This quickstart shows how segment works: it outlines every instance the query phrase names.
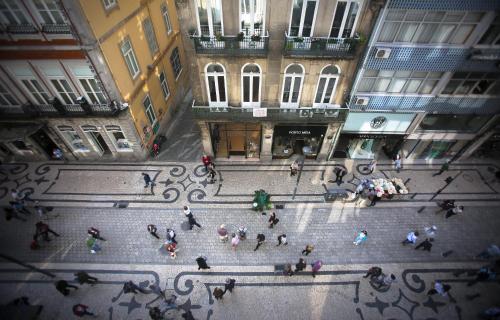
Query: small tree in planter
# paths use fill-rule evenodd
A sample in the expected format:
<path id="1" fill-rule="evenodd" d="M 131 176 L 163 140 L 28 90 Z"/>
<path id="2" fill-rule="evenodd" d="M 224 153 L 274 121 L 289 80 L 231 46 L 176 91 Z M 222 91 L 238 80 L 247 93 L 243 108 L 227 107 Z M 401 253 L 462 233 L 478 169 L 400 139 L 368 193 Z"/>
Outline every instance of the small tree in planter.
<path id="1" fill-rule="evenodd" d="M 258 190 L 254 191 L 254 197 L 252 205 L 252 209 L 256 211 L 263 211 L 267 209 L 271 209 L 272 205 L 270 201 L 270 195 L 266 193 L 263 189 Z"/>

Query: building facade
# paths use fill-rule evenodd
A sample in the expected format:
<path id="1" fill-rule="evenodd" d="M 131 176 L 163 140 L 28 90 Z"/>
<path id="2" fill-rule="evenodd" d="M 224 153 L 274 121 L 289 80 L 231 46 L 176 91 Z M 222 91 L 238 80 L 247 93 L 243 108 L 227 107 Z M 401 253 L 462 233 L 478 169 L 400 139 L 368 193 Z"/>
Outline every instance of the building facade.
<path id="1" fill-rule="evenodd" d="M 187 0 L 177 2 L 179 18 L 186 38 L 186 53 L 190 66 L 190 76 L 193 92 L 193 115 L 201 129 L 204 152 L 217 158 L 270 160 L 302 155 L 309 159 L 324 160 L 330 158 L 348 112 L 345 102 L 355 75 L 359 54 L 363 51 L 366 38 L 384 1 L 273 0 Z"/>
<path id="2" fill-rule="evenodd" d="M 165 128 L 188 88 L 187 72 L 183 72 L 184 52 L 173 0 L 128 1 L 112 0 L 0 0 L 0 17 L 2 21 L 0 52 L 0 157 L 4 159 L 44 160 L 57 158 L 56 149 L 60 150 L 65 158 L 81 160 L 100 159 L 143 159 L 148 156 L 156 134 Z"/>
<path id="3" fill-rule="evenodd" d="M 388 0 L 378 18 L 353 86 L 353 90 L 349 104 L 350 112 L 335 150 L 336 156 L 358 159 L 389 158 L 399 153 L 406 159 L 455 159 L 469 156 L 484 143 L 496 144 L 489 139 L 498 139 L 498 115 L 500 111 L 500 2 L 485 0 L 424 0 L 418 1 Z"/>

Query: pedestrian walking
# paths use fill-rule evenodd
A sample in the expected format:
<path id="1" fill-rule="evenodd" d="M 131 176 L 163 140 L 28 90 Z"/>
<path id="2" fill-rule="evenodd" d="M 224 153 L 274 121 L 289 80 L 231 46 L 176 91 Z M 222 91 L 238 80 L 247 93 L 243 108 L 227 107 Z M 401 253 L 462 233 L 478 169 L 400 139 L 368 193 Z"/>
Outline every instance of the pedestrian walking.
<path id="1" fill-rule="evenodd" d="M 270 215 L 270 216 L 268 220 L 269 224 L 269 228 L 274 228 L 274 227 L 279 221 L 280 220 L 276 217 L 276 213 L 274 212 L 273 211 Z"/>
<path id="2" fill-rule="evenodd" d="M 377 201 L 380 199 L 377 195 L 375 189 L 371 188 L 369 188 L 368 193 L 368 199 L 370 200 L 370 204 L 367 206 L 375 206 Z"/>
<path id="3" fill-rule="evenodd" d="M 40 236 L 42 236 L 45 241 L 51 241 L 48 234 L 49 232 L 56 236 L 57 237 L 61 236 L 50 228 L 49 225 L 46 224 L 40 221 L 36 223 L 36 233 L 37 237 Z"/>
<path id="4" fill-rule="evenodd" d="M 433 174 L 433 178 L 435 176 L 441 175 L 444 172 L 449 170 L 450 161 L 447 161 L 443 164 L 442 165 L 440 169 L 437 173 Z"/>
<path id="5" fill-rule="evenodd" d="M 478 270 L 476 274 L 476 278 L 472 280 L 467 283 L 467 286 L 471 286 L 477 283 L 477 282 L 481 282 L 491 280 L 495 280 L 496 276 L 496 273 L 494 269 L 489 266 L 483 266 Z"/>
<path id="6" fill-rule="evenodd" d="M 102 241 L 106 241 L 102 236 L 101 238 L 100 232 L 99 230 L 93 227 L 90 227 L 88 230 L 88 235 L 92 236 L 93 238 L 98 239 Z"/>
<path id="7" fill-rule="evenodd" d="M 227 242 L 228 240 L 228 231 L 225 226 L 224 224 L 221 224 L 217 230 L 217 232 L 219 236 L 219 240 L 222 242 Z"/>
<path id="8" fill-rule="evenodd" d="M 170 255 L 171 259 L 176 259 L 177 255 L 177 244 L 173 242 L 166 242 L 165 244 L 166 250 Z"/>
<path id="9" fill-rule="evenodd" d="M 87 272 L 83 271 L 79 271 L 79 272 L 73 274 L 76 276 L 75 281 L 79 281 L 77 282 L 81 285 L 86 283 L 89 284 L 93 285 L 97 283 L 98 282 L 98 278 L 90 276 Z"/>
<path id="10" fill-rule="evenodd" d="M 93 313 L 89 311 L 88 310 L 89 307 L 85 305 L 81 304 L 77 304 L 72 307 L 73 314 L 79 317 L 84 317 L 82 316 L 88 315 L 96 318 L 98 316 Z"/>
<path id="11" fill-rule="evenodd" d="M 413 232 L 409 232 L 406 238 L 402 242 L 403 245 L 410 244 L 415 244 L 418 238 L 419 234 L 419 232 L 417 231 L 411 231 Z"/>
<path id="12" fill-rule="evenodd" d="M 440 208 L 440 209 L 436 211 L 436 214 L 440 213 L 442 211 L 446 211 L 455 207 L 455 200 L 445 200 L 442 202 L 437 204 Z"/>
<path id="13" fill-rule="evenodd" d="M 295 266 L 295 271 L 294 271 L 295 273 L 305 270 L 307 266 L 306 261 L 305 259 L 301 258 L 300 258 L 298 263 Z"/>
<path id="14" fill-rule="evenodd" d="M 172 229 L 167 228 L 166 233 L 166 238 L 168 242 L 171 242 L 177 244 L 176 238 L 176 234 L 174 230 Z"/>
<path id="15" fill-rule="evenodd" d="M 382 275 L 382 268 L 376 266 L 372 266 L 367 272 L 365 276 L 363 276 L 363 278 L 367 278 L 370 277 L 370 279 L 378 278 L 378 277 Z"/>
<path id="16" fill-rule="evenodd" d="M 426 238 L 425 240 L 415 247 L 415 250 L 418 250 L 419 248 L 423 248 L 424 251 L 429 251 L 430 253 L 432 246 L 432 242 L 431 244 L 432 238 Z"/>
<path id="17" fill-rule="evenodd" d="M 202 227 L 196 220 L 192 214 L 189 216 L 188 217 L 188 221 L 190 226 L 190 230 L 192 230 L 195 225 L 199 228 L 203 228 Z"/>
<path id="18" fill-rule="evenodd" d="M 439 281 L 434 281 L 433 285 L 433 289 L 430 289 L 427 293 L 427 295 L 433 295 L 437 293 L 443 296 L 447 296 L 447 292 L 451 289 L 451 286 L 446 284 L 443 284 Z"/>
<path id="19" fill-rule="evenodd" d="M 78 290 L 78 287 L 74 285 L 70 285 L 67 281 L 63 280 L 58 280 L 60 281 L 55 282 L 55 286 L 57 290 L 65 296 L 69 295 L 70 291 L 68 288 L 72 288 L 76 290 Z"/>
<path id="20" fill-rule="evenodd" d="M 290 277 L 294 275 L 294 273 L 292 269 L 292 265 L 288 263 L 286 264 L 285 265 L 283 270 L 283 274 L 286 276 L 290 276 Z"/>
<path id="21" fill-rule="evenodd" d="M 315 277 L 317 273 L 321 268 L 323 263 L 321 260 L 317 260 L 311 264 L 312 270 L 312 276 Z"/>
<path id="22" fill-rule="evenodd" d="M 202 160 L 204 167 L 205 165 L 205 171 L 209 172 L 208 171 L 208 166 L 213 163 L 212 162 L 211 157 L 205 154 L 202 156 Z"/>
<path id="23" fill-rule="evenodd" d="M 434 238 L 436 235 L 437 227 L 434 225 L 430 227 L 425 227 L 424 229 L 426 233 L 427 237 L 432 238 Z"/>
<path id="24" fill-rule="evenodd" d="M 25 192 L 27 193 L 23 193 L 19 191 L 16 189 L 11 189 L 11 195 L 13 199 L 14 202 L 23 202 L 28 201 L 35 202 L 34 200 L 29 197 L 31 193 Z"/>
<path id="25" fill-rule="evenodd" d="M 378 289 L 380 289 L 382 287 L 389 287 L 392 283 L 396 281 L 396 278 L 394 274 L 389 275 L 385 275 L 383 274 L 375 279 L 378 279 L 373 281 L 378 284 Z"/>
<path id="26" fill-rule="evenodd" d="M 397 173 L 401 173 L 400 172 L 402 165 L 401 158 L 399 154 L 396 154 L 395 158 L 394 159 L 394 163 Z"/>
<path id="27" fill-rule="evenodd" d="M 147 227 L 148 232 L 153 236 L 158 239 L 160 239 L 160 238 L 157 234 L 157 227 L 153 224 L 149 224 Z"/>
<path id="28" fill-rule="evenodd" d="M 240 241 L 239 235 L 238 237 L 235 233 L 232 233 L 232 237 L 231 244 L 233 250 L 237 250 L 236 249 Z"/>
<path id="29" fill-rule="evenodd" d="M 446 212 L 445 218 L 447 219 L 452 216 L 457 214 L 463 212 L 464 208 L 464 206 L 455 206 L 454 208 L 450 209 Z"/>
<path id="30" fill-rule="evenodd" d="M 500 249 L 497 245 L 493 244 L 491 244 L 488 248 L 477 255 L 476 258 L 485 259 L 489 259 L 493 257 L 496 257 L 500 256 Z"/>
<path id="31" fill-rule="evenodd" d="M 241 241 L 242 240 L 246 240 L 247 228 L 244 226 L 240 226 L 238 229 L 238 235 Z"/>
<path id="32" fill-rule="evenodd" d="M 150 174 L 144 173 L 142 173 L 142 174 L 145 184 L 144 188 L 150 187 L 148 186 L 151 185 L 151 187 L 155 186 L 155 183 L 154 183 L 149 175 Z"/>
<path id="33" fill-rule="evenodd" d="M 8 222 L 9 221 L 13 218 L 26 222 L 27 220 L 19 215 L 17 211 L 11 208 L 6 208 L 8 207 L 4 208 L 5 218 Z"/>
<path id="34" fill-rule="evenodd" d="M 96 239 L 89 235 L 86 241 L 86 244 L 92 254 L 94 254 L 101 250 L 101 248 L 99 244 L 98 243 L 97 239 Z"/>
<path id="35" fill-rule="evenodd" d="M 298 162 L 297 160 L 294 160 L 290 166 L 290 176 L 295 176 L 298 172 L 299 167 Z"/>
<path id="36" fill-rule="evenodd" d="M 223 299 L 223 296 L 224 294 L 226 292 L 221 289 L 222 288 L 216 287 L 213 292 L 213 294 L 216 300 L 220 300 Z"/>
<path id="37" fill-rule="evenodd" d="M 353 243 L 354 244 L 357 246 L 365 241 L 366 241 L 367 237 L 367 232 L 366 230 L 362 230 L 355 239 Z"/>
<path id="38" fill-rule="evenodd" d="M 286 245 L 284 246 L 288 245 L 286 234 L 282 234 L 278 236 L 278 244 L 275 246 Z"/>
<path id="39" fill-rule="evenodd" d="M 22 213 L 28 215 L 32 213 L 25 207 L 25 205 L 24 201 L 9 201 L 9 205 L 10 204 L 12 209 L 19 213 Z"/>
<path id="40" fill-rule="evenodd" d="M 137 291 L 141 292 L 142 293 L 148 293 L 143 289 L 141 288 L 137 285 L 131 281 L 128 281 L 124 283 L 123 287 L 123 291 L 125 294 L 130 293 L 136 294 L 138 293 Z"/>
<path id="41" fill-rule="evenodd" d="M 332 182 L 336 182 L 339 185 L 343 183 L 342 179 L 347 173 L 348 172 L 341 167 L 336 167 L 334 170 L 335 176 L 336 174 L 336 179 Z"/>
<path id="42" fill-rule="evenodd" d="M 64 160 L 63 156 L 63 152 L 60 150 L 62 149 L 60 149 L 56 147 L 57 148 L 53 148 L 52 155 L 53 159 L 58 160 Z"/>
<path id="43" fill-rule="evenodd" d="M 257 244 L 254 250 L 255 252 L 260 246 L 260 245 L 264 243 L 265 239 L 265 235 L 260 233 L 260 234 L 257 235 Z"/>
<path id="44" fill-rule="evenodd" d="M 210 266 L 207 265 L 207 258 L 203 256 L 200 255 L 196 260 L 198 266 L 198 270 L 203 269 L 210 269 Z"/>
<path id="45" fill-rule="evenodd" d="M 302 252 L 302 255 L 306 255 L 307 256 L 314 250 L 314 246 L 309 244 L 307 244 L 305 248 Z"/>
<path id="46" fill-rule="evenodd" d="M 216 172 L 214 168 L 213 168 L 211 164 L 210 164 L 208 168 L 208 176 L 209 180 L 208 183 L 212 184 L 216 181 L 215 177 L 217 173 Z"/>
<path id="47" fill-rule="evenodd" d="M 371 175 L 374 171 L 375 171 L 377 163 L 377 160 L 373 159 L 372 159 L 369 164 L 368 166 L 368 170 Z"/>
<path id="48" fill-rule="evenodd" d="M 224 293 L 227 291 L 229 291 L 231 294 L 234 288 L 235 288 L 235 284 L 236 280 L 235 279 L 227 278 L 225 282 Z"/>

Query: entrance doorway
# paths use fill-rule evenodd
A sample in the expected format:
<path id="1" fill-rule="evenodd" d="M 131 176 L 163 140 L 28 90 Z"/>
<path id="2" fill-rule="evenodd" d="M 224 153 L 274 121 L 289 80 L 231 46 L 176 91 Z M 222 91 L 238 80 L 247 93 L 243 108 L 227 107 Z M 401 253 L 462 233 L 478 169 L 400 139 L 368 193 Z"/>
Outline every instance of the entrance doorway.
<path id="1" fill-rule="evenodd" d="M 39 129 L 39 130 L 30 136 L 46 154 L 50 159 L 54 159 L 53 154 L 54 149 L 59 148 L 47 134 L 43 129 Z"/>
<path id="2" fill-rule="evenodd" d="M 110 154 L 111 152 L 100 132 L 96 131 L 87 131 L 86 133 L 89 139 L 93 144 L 97 150 L 96 151 L 102 155 L 103 154 Z"/>
<path id="3" fill-rule="evenodd" d="M 260 150 L 261 128 L 260 124 L 246 123 L 216 123 L 214 124 L 210 124 L 211 136 L 215 157 L 225 157 L 229 158 L 233 156 L 238 156 L 248 158 L 260 158 Z"/>

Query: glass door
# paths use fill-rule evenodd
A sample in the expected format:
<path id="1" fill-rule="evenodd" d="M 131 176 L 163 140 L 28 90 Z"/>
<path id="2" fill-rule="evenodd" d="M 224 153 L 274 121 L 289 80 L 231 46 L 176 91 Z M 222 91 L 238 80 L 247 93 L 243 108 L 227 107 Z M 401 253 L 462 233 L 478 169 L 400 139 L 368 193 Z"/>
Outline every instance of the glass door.
<path id="1" fill-rule="evenodd" d="M 313 33 L 313 29 L 316 16 L 317 6 L 317 0 L 294 0 L 292 9 L 292 13 L 289 30 L 289 35 L 296 37 L 311 37 Z"/>

